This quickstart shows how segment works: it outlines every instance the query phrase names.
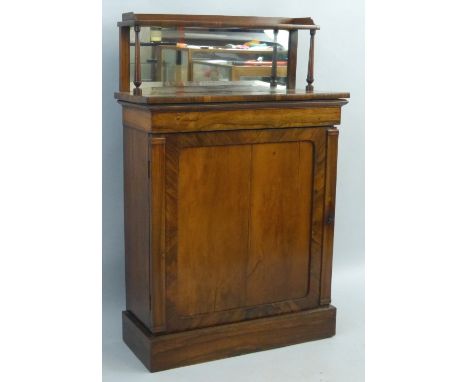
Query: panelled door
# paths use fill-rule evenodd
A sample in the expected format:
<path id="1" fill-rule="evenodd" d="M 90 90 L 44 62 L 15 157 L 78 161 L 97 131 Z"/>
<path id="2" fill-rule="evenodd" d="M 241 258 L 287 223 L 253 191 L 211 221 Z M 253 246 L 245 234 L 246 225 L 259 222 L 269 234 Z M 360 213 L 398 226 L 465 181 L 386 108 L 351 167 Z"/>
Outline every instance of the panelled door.
<path id="1" fill-rule="evenodd" d="M 325 195 L 327 142 L 327 128 L 298 128 L 169 134 L 153 136 L 151 146 L 152 260 L 152 313 L 156 331 L 177 331 L 286 313 L 317 307 L 320 303 L 320 296 L 326 199 Z"/>

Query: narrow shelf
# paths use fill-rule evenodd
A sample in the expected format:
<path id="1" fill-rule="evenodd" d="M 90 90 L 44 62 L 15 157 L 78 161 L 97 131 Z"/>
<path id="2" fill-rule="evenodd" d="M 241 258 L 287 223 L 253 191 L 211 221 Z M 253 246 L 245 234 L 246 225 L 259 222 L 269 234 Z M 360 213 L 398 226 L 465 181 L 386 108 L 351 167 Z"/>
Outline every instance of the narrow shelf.
<path id="1" fill-rule="evenodd" d="M 143 87 L 141 95 L 135 95 L 131 92 L 115 92 L 115 98 L 122 101 L 143 104 L 193 103 L 230 102 L 283 101 L 318 100 L 328 100 L 345 99 L 350 97 L 349 92 L 322 92 L 320 91 L 308 92 L 304 89 L 287 89 L 283 85 L 276 88 L 270 88 L 268 83 L 261 81 L 233 81 L 229 82 L 211 81 L 205 81 L 203 82 L 190 82 L 170 83 L 154 82 Z"/>

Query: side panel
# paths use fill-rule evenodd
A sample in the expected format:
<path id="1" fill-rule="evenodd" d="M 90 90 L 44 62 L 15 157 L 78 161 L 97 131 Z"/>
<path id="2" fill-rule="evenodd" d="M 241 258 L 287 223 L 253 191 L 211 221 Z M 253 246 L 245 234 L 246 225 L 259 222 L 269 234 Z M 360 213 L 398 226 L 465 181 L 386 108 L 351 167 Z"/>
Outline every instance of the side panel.
<path id="1" fill-rule="evenodd" d="M 151 328 L 150 307 L 150 294 L 149 287 L 150 283 L 149 242 L 149 195 L 148 172 L 148 134 L 124 126 L 124 191 L 125 239 L 125 268 L 126 290 L 126 308 L 147 326 Z"/>
<path id="2" fill-rule="evenodd" d="M 331 289 L 332 267 L 333 250 L 335 205 L 336 186 L 337 166 L 338 142 L 339 131 L 336 129 L 328 129 L 327 132 L 326 170 L 325 201 L 324 237 L 323 238 L 323 257 L 321 281 L 321 292 L 320 301 L 321 305 L 328 305 L 331 301 Z"/>

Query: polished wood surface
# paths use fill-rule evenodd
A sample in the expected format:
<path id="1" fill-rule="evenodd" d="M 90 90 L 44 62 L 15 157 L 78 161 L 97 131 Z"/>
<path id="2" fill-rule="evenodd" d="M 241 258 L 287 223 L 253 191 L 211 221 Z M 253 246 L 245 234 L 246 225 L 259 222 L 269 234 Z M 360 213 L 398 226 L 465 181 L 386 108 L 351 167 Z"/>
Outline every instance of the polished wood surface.
<path id="1" fill-rule="evenodd" d="M 180 153 L 179 166 L 178 222 L 179 220 L 177 261 L 178 281 L 177 310 L 180 315 L 189 316 L 226 310 L 245 306 L 246 269 L 249 258 L 249 195 L 247 191 L 250 186 L 251 148 L 246 145 L 233 145 L 231 146 L 215 146 L 187 148 Z"/>
<path id="2" fill-rule="evenodd" d="M 126 308 L 131 311 L 146 325 L 151 328 L 152 324 L 150 309 L 150 273 L 149 262 L 150 240 L 149 236 L 150 222 L 148 167 L 148 148 L 147 135 L 137 130 L 125 128 L 123 137 L 124 145 L 124 207 L 125 229 L 125 270 L 126 292 Z"/>
<path id="3" fill-rule="evenodd" d="M 136 95 L 142 95 L 142 92 L 140 86 L 142 82 L 141 77 L 140 51 L 140 26 L 136 25 L 134 28 L 135 34 L 135 41 L 134 64 L 134 80 L 133 82 L 135 87 L 133 90 L 133 94 Z"/>
<path id="4" fill-rule="evenodd" d="M 315 25 L 311 17 L 299 18 L 269 17 L 243 16 L 205 15 L 158 14 L 137 14 L 131 12 L 122 14 L 122 21 L 117 24 L 119 26 L 133 26 L 137 25 L 144 26 L 171 27 L 190 27 L 213 28 L 227 28 L 231 29 L 235 28 L 260 29 L 282 29 L 287 30 L 310 29 L 320 29 L 318 25 Z"/>
<path id="5" fill-rule="evenodd" d="M 129 312 L 123 312 L 123 338 L 126 343 L 145 366 L 152 372 L 229 357 L 330 337 L 335 334 L 336 310 L 333 306 L 325 306 L 317 309 L 247 321 L 178 333 L 162 335 L 154 335 L 133 315 Z"/>
<path id="6" fill-rule="evenodd" d="M 212 108 L 203 108 L 203 105 L 192 106 L 184 111 L 177 107 L 173 107 L 149 109 L 136 107 L 130 104 L 125 104 L 123 110 L 123 119 L 124 125 L 150 132 L 184 132 L 230 130 L 242 130 L 246 128 L 253 129 L 276 128 L 282 129 L 292 127 L 327 126 L 340 122 L 342 101 L 335 102 L 321 103 L 321 107 L 314 105 L 310 106 L 289 104 L 285 107 L 278 107 L 278 104 L 261 104 L 257 103 L 245 104 L 236 108 L 231 105 L 219 106 Z"/>
<path id="7" fill-rule="evenodd" d="M 338 140 L 337 126 L 341 121 L 341 110 L 350 94 L 346 92 L 321 92 L 313 90 L 313 36 L 317 28 L 311 19 L 129 14 L 124 14 L 120 27 L 120 89 L 115 95 L 121 105 L 124 130 L 124 155 L 126 310 L 123 314 L 123 337 L 125 342 L 151 372 L 332 336 L 335 334 L 336 310 L 331 304 L 331 288 Z M 287 88 L 279 85 L 275 88 L 262 81 L 159 83 L 131 94 L 129 85 L 129 26 L 165 26 L 236 27 L 290 29 L 287 76 Z M 311 58 L 308 69 L 308 89 L 295 90 L 298 36 L 297 30 L 302 28 L 311 30 Z M 139 82 L 138 70 L 134 77 Z"/>
<path id="8" fill-rule="evenodd" d="M 346 102 L 338 100 L 318 101 L 234 104 L 211 104 L 193 105 L 150 105 L 124 104 L 126 238 L 127 311 L 151 333 L 149 340 L 143 333 L 133 334 L 128 342 L 135 353 L 142 352 L 152 370 L 186 364 L 170 350 L 172 362 L 163 362 L 167 350 L 157 350 L 159 341 L 176 341 L 173 333 L 183 334 L 188 330 L 205 335 L 204 330 L 217 330 L 231 324 L 242 323 L 247 328 L 263 319 L 289 315 L 308 310 L 312 313 L 330 304 L 338 130 L 332 126 L 340 123 L 340 108 Z M 213 352 L 203 353 L 199 361 L 214 358 Z M 225 354 L 234 355 L 239 351 L 234 344 Z M 300 114 L 303 127 L 292 127 Z M 241 343 L 247 339 L 238 333 L 234 337 Z M 255 336 L 256 341 L 266 346 L 268 342 Z M 308 336 L 298 336 L 297 341 L 306 341 Z M 280 345 L 288 344 L 290 339 L 284 337 Z M 188 347 L 195 337 L 187 336 Z M 192 124 L 189 131 L 184 130 L 187 123 Z M 318 333 L 325 338 L 329 331 Z M 173 126 L 165 132 L 163 126 Z M 325 325 L 335 327 L 329 320 Z"/>
<path id="9" fill-rule="evenodd" d="M 288 113 L 284 113 L 284 109 L 280 108 L 243 110 L 243 112 L 229 110 L 225 111 L 201 112 L 190 112 L 173 114 L 165 113 L 156 113 L 152 114 L 152 119 L 153 127 L 160 131 L 193 131 L 249 129 L 280 128 L 316 126 L 323 126 L 339 122 L 341 110 L 340 107 L 325 107 L 317 109 L 301 108 L 288 110 Z"/>
<path id="10" fill-rule="evenodd" d="M 321 281 L 321 288 L 320 303 L 323 305 L 329 304 L 331 300 L 332 261 L 333 255 L 333 242 L 334 234 L 335 212 L 336 181 L 337 173 L 338 141 L 339 133 L 337 129 L 327 129 L 327 155 L 325 187 L 325 210 L 324 214 L 325 218 L 324 226 L 323 247 L 323 257 Z"/>
<path id="11" fill-rule="evenodd" d="M 317 158 L 313 151 L 314 142 L 310 141 L 258 144 L 251 146 L 252 156 L 250 195 L 251 199 L 249 222 L 250 229 L 247 271 L 248 283 L 246 304 L 250 306 L 281 301 L 295 300 L 306 297 L 309 291 L 310 257 L 320 256 L 311 247 L 311 234 L 312 200 L 311 196 L 318 181 L 313 176 L 313 170 L 318 166 L 314 163 Z"/>
<path id="12" fill-rule="evenodd" d="M 287 89 L 296 89 L 296 79 L 297 57 L 298 35 L 298 30 L 291 30 L 289 33 L 288 49 L 287 82 Z"/>
<path id="13" fill-rule="evenodd" d="M 226 84 L 221 82 L 206 82 L 198 83 L 194 82 L 177 84 L 172 85 L 167 83 L 155 83 L 155 86 L 151 88 L 142 88 L 142 96 L 136 96 L 128 92 L 118 92 L 114 95 L 116 99 L 133 103 L 144 104 L 207 103 L 224 102 L 247 102 L 270 101 L 296 101 L 319 100 L 332 100 L 349 98 L 350 94 L 347 92 L 324 92 L 316 91 L 310 92 L 298 89 L 287 89 L 283 87 L 270 88 L 269 85 L 260 81 L 239 81 Z"/>
<path id="14" fill-rule="evenodd" d="M 152 324 L 151 328 L 153 332 L 165 331 L 166 321 L 166 314 L 165 299 L 166 293 L 165 250 L 166 228 L 165 216 L 165 193 L 166 189 L 165 174 L 165 138 L 156 138 L 149 139 L 150 161 L 149 165 L 150 191 L 150 221 L 151 231 L 149 264 L 150 262 L 150 283 L 148 286 L 151 296 L 150 306 L 152 311 Z"/>
<path id="15" fill-rule="evenodd" d="M 306 90 L 308 92 L 312 92 L 314 88 L 313 84 L 314 80 L 314 61 L 315 39 L 315 30 L 311 30 L 310 33 L 309 57 L 308 65 L 307 80 L 306 78 L 307 83 Z"/>
<path id="16" fill-rule="evenodd" d="M 132 107 L 124 107 L 122 110 L 122 119 L 124 126 L 131 127 L 142 130 L 147 131 L 151 131 L 152 127 L 152 115 L 151 111 L 143 109 Z"/>
<path id="17" fill-rule="evenodd" d="M 171 332 L 249 319 L 315 307 L 319 305 L 320 276 L 322 264 L 322 238 L 327 129 L 323 128 L 303 128 L 282 130 L 277 129 L 248 130 L 202 133 L 158 134 L 147 135 L 152 152 L 150 179 L 152 192 L 151 203 L 152 247 L 149 261 L 152 265 L 151 286 L 153 320 L 147 327 L 156 332 Z"/>
<path id="18" fill-rule="evenodd" d="M 278 45 L 277 43 L 278 29 L 274 29 L 273 54 L 272 57 L 271 78 L 270 81 L 270 87 L 275 89 L 278 83 L 277 78 L 277 55 Z"/>
<path id="19" fill-rule="evenodd" d="M 181 151 L 179 166 L 179 200 L 178 295 L 177 307 L 180 314 L 188 316 L 302 298 L 308 294 L 311 215 L 311 204 L 313 157 L 311 143 L 288 142 L 263 144 L 196 147 Z"/>

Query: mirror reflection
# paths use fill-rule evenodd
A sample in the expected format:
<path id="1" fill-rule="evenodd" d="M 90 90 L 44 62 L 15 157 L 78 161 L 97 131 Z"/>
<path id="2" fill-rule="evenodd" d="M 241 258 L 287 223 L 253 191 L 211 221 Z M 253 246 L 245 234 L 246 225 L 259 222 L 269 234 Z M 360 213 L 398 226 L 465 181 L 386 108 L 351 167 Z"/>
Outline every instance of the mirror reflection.
<path id="1" fill-rule="evenodd" d="M 141 64 L 142 88 L 154 86 L 158 83 L 170 84 L 168 83 L 216 81 L 220 82 L 254 80 L 269 82 L 271 77 L 274 36 L 273 30 L 206 29 L 202 28 L 172 28 L 142 27 L 140 33 L 140 60 Z M 277 38 L 277 76 L 279 85 L 285 85 L 287 81 L 287 64 L 289 31 L 279 30 Z M 133 88 L 135 32 L 131 27 L 130 36 L 131 40 L 130 55 L 131 59 L 130 70 L 131 87 Z"/>

